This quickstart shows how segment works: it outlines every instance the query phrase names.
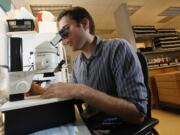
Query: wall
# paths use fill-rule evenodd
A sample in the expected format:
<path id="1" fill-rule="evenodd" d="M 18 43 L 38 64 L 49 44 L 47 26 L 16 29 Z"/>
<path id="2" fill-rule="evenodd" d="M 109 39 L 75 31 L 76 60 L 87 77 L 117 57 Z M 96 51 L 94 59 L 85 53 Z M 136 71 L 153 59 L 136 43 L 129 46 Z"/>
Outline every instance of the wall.
<path id="1" fill-rule="evenodd" d="M 0 6 L 0 65 L 7 65 L 7 56 L 6 58 L 7 54 L 7 38 L 6 34 L 7 30 L 7 25 L 5 19 L 6 14 L 2 9 Z M 6 85 L 6 69 L 3 68 L 3 70 L 0 66 L 0 90 L 1 90 L 5 89 Z"/>
<path id="2" fill-rule="evenodd" d="M 6 14 L 5 13 L 0 6 L 0 65 L 7 65 L 7 61 L 6 57 L 7 53 L 7 38 L 6 34 L 7 30 L 7 26 L 5 18 Z"/>

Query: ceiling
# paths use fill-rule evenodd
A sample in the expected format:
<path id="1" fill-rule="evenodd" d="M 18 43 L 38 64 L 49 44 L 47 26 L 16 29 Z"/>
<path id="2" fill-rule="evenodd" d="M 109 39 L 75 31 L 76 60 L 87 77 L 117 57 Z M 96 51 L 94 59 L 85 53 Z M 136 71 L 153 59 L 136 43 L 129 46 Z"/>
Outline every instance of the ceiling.
<path id="1" fill-rule="evenodd" d="M 116 28 L 115 24 L 114 13 L 122 3 L 127 3 L 128 7 L 129 5 L 129 10 L 130 18 L 132 25 L 154 25 L 158 28 L 175 28 L 179 30 L 180 30 L 180 14 L 180 8 L 176 8 L 177 7 L 180 7 L 180 0 L 11 0 L 16 9 L 22 6 L 26 7 L 27 9 L 31 11 L 30 5 L 50 5 L 48 6 L 57 5 L 66 5 L 77 6 L 81 6 L 85 8 L 90 12 L 93 17 L 95 21 L 97 31 L 96 31 L 100 36 L 104 38 L 115 37 L 117 36 Z M 169 15 L 171 16 L 164 16 L 164 13 L 161 12 L 165 11 L 168 8 L 172 10 L 177 9 L 179 10 L 179 11 L 172 11 L 177 13 L 175 14 L 177 15 L 171 14 Z M 169 8 L 170 7 L 176 7 L 175 8 Z M 132 7 L 133 9 L 134 11 L 132 11 Z M 134 10 L 136 8 L 135 7 L 138 9 Z"/>

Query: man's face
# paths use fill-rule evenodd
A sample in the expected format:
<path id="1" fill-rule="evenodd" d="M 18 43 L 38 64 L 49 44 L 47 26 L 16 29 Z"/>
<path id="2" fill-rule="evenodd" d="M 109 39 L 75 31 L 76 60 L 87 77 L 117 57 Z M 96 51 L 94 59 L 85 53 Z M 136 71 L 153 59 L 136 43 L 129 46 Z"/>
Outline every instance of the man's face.
<path id="1" fill-rule="evenodd" d="M 69 32 L 68 36 L 64 39 L 63 40 L 64 44 L 66 44 L 70 46 L 71 46 L 72 50 L 72 51 L 81 50 L 82 50 L 83 46 L 84 47 L 86 40 L 86 33 L 84 28 L 82 24 L 80 23 L 79 25 L 73 20 L 66 16 L 64 16 L 59 22 L 60 30 L 65 27 L 68 26 L 69 28 Z"/>

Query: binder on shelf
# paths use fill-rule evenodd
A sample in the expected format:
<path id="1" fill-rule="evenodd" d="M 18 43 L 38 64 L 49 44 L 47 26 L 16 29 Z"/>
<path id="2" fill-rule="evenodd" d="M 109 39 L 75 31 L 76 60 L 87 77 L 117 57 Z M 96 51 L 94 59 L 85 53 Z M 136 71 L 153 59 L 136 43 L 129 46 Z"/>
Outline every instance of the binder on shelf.
<path id="1" fill-rule="evenodd" d="M 10 72 L 17 71 L 22 71 L 23 69 L 23 56 L 22 52 L 23 54 L 22 43 L 22 38 L 16 37 L 10 37 L 10 43 L 8 49 L 9 57 L 8 62 L 9 60 L 9 70 Z"/>

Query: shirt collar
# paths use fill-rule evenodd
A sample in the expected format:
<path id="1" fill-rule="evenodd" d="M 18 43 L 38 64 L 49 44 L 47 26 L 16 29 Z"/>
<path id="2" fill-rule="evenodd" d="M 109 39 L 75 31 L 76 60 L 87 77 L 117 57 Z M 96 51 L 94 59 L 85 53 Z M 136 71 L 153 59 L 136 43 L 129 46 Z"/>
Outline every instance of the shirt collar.
<path id="1" fill-rule="evenodd" d="M 101 52 L 100 45 L 102 41 L 98 36 L 95 36 L 96 40 L 96 44 L 92 52 L 92 54 L 90 58 L 88 59 L 92 59 L 98 56 L 100 53 Z M 80 57 L 82 61 L 83 60 L 88 60 L 81 51 Z"/>

